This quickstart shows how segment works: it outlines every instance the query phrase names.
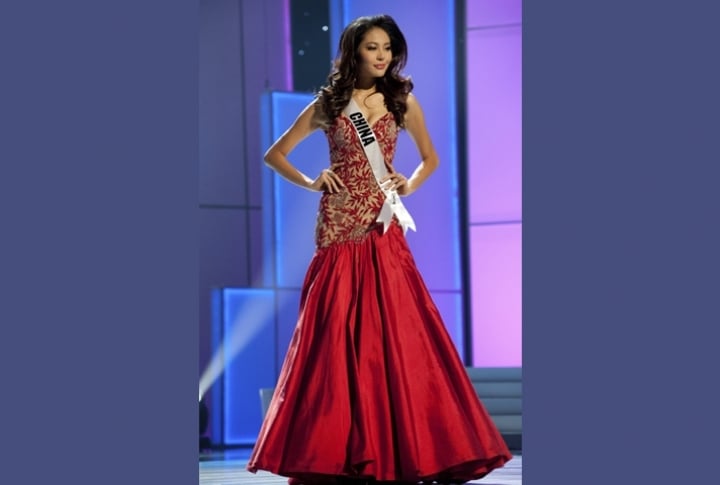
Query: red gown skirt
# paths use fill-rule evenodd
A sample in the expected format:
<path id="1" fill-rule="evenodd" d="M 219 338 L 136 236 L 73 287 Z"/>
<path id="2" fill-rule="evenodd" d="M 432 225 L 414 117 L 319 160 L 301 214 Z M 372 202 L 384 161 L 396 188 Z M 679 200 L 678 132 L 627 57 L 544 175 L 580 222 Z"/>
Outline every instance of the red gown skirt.
<path id="1" fill-rule="evenodd" d="M 308 484 L 332 477 L 354 477 L 383 482 L 414 483 L 421 481 L 462 482 L 478 478 L 505 464 L 512 455 L 478 398 L 452 341 L 420 275 L 401 229 L 394 222 L 384 235 L 379 227 L 363 240 L 341 243 L 318 249 L 312 260 L 303 285 L 299 318 L 271 402 L 247 468 L 253 473 L 260 469 L 284 476 L 296 477 Z"/>

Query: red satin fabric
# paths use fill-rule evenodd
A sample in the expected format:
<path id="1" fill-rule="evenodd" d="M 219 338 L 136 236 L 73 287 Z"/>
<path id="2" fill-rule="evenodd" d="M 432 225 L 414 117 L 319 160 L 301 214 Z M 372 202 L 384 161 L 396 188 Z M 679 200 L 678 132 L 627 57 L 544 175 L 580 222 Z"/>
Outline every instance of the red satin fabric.
<path id="1" fill-rule="evenodd" d="M 303 288 L 299 318 L 270 407 L 248 465 L 249 471 L 265 470 L 281 475 L 300 478 L 308 485 L 325 477 L 360 477 L 394 483 L 414 483 L 421 481 L 463 482 L 483 476 L 512 458 L 503 440 L 479 400 L 412 257 L 401 229 L 394 222 L 385 235 L 378 226 L 364 239 L 319 248 L 310 265 Z"/>

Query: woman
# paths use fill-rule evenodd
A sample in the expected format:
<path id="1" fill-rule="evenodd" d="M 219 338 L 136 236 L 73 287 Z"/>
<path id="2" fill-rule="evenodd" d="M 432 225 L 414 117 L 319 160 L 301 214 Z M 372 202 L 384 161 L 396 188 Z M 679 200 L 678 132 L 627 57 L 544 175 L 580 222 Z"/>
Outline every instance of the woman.
<path id="1" fill-rule="evenodd" d="M 309 190 L 322 192 L 316 228 L 317 248 L 304 281 L 298 322 L 267 414 L 247 468 L 252 472 L 262 469 L 290 478 L 290 485 L 386 483 L 461 483 L 483 476 L 512 458 L 503 440 L 476 395 L 460 359 L 416 267 L 403 234 L 415 224 L 398 197 L 413 194 L 438 166 L 438 157 L 428 134 L 420 105 L 411 93 L 413 82 L 401 75 L 408 51 L 404 37 L 391 16 L 357 18 L 343 32 L 335 65 L 327 84 L 265 155 L 266 163 L 287 180 Z M 316 129 L 324 130 L 330 147 L 330 167 L 313 179 L 300 172 L 287 158 L 294 147 Z M 417 146 L 421 161 L 409 179 L 391 168 L 399 130 L 405 129 Z"/>

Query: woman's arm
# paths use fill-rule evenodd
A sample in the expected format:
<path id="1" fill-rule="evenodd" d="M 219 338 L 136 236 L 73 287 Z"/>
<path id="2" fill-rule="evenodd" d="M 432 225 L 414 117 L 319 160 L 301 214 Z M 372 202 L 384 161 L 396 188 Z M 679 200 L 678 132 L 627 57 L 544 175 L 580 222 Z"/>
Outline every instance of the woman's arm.
<path id="1" fill-rule="evenodd" d="M 396 172 L 391 173 L 383 179 L 381 183 L 391 182 L 386 188 L 397 190 L 398 194 L 406 196 L 416 191 L 437 168 L 439 164 L 439 159 L 428 133 L 421 107 L 414 95 L 409 94 L 407 100 L 407 111 L 405 117 L 405 128 L 417 147 L 421 160 L 419 164 L 409 179 Z"/>
<path id="2" fill-rule="evenodd" d="M 267 151 L 264 156 L 265 163 L 285 179 L 301 187 L 314 191 L 320 191 L 326 188 L 330 193 L 339 191 L 343 185 L 338 176 L 328 169 L 322 171 L 320 175 L 314 180 L 307 176 L 290 163 L 287 157 L 297 145 L 314 131 L 320 127 L 319 105 L 315 99 L 301 113 L 287 131 L 281 135 Z"/>

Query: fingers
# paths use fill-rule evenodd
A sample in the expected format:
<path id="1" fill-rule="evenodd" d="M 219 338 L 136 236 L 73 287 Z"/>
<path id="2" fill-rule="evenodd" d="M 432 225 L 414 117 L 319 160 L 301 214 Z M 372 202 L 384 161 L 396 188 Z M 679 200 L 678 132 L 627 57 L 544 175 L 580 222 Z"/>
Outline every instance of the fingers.
<path id="1" fill-rule="evenodd" d="M 407 179 L 400 173 L 395 172 L 387 175 L 380 180 L 381 187 L 385 190 L 391 191 L 400 189 L 407 184 Z"/>
<path id="2" fill-rule="evenodd" d="M 327 169 L 322 171 L 321 178 L 324 186 L 329 193 L 336 193 L 341 191 L 345 186 L 340 177 L 331 170 Z"/>
<path id="3" fill-rule="evenodd" d="M 347 189 L 341 178 L 330 169 L 324 169 L 313 184 L 319 190 L 325 190 L 329 193 L 336 193 Z M 384 177 L 379 181 L 382 189 L 388 191 L 397 191 L 402 195 L 405 189 L 408 185 L 408 181 L 405 176 L 397 172 L 391 172 Z"/>

